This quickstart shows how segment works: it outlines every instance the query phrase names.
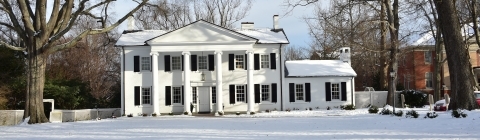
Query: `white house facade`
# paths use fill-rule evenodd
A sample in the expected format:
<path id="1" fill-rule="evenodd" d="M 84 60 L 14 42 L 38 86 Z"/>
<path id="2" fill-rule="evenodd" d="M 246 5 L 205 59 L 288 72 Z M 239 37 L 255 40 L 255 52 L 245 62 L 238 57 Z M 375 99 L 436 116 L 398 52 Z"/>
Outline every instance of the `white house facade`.
<path id="1" fill-rule="evenodd" d="M 289 42 L 283 30 L 278 27 L 278 16 L 274 16 L 274 29 L 253 29 L 253 23 L 248 22 L 242 23 L 242 29 L 234 30 L 227 29 L 202 20 L 197 21 L 178 29 L 172 31 L 152 30 L 126 30 L 116 43 L 116 47 L 122 48 L 121 60 L 122 76 L 122 114 L 183 113 L 196 113 L 253 112 L 265 110 L 282 110 L 291 106 L 288 102 L 288 86 L 284 71 L 285 67 L 285 61 L 282 55 L 282 51 Z M 302 78 L 292 78 L 292 83 L 302 79 L 311 80 Z M 354 80 L 342 77 L 346 83 Z M 353 96 L 348 96 L 349 100 Z"/>

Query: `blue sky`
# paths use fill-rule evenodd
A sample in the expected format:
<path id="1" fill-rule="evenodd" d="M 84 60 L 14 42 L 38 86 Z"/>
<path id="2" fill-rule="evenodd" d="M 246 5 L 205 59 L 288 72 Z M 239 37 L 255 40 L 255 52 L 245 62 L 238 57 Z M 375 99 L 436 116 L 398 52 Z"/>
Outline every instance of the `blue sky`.
<path id="1" fill-rule="evenodd" d="M 280 15 L 279 27 L 284 29 L 290 42 L 290 45 L 294 45 L 298 47 L 307 47 L 310 41 L 310 37 L 308 33 L 308 26 L 301 17 L 312 15 L 313 11 L 313 6 L 303 7 L 298 7 L 293 10 L 292 13 L 287 16 L 284 16 L 287 10 L 283 1 L 284 0 L 255 0 L 253 5 L 247 17 L 240 21 L 243 22 L 254 22 L 254 26 L 257 28 L 273 28 L 273 15 Z M 123 15 L 135 6 L 137 5 L 130 0 L 118 0 L 115 3 L 115 10 L 117 15 Z M 119 30 L 122 31 L 126 28 L 126 22 L 121 25 Z M 240 22 L 235 24 L 237 28 L 240 26 Z"/>

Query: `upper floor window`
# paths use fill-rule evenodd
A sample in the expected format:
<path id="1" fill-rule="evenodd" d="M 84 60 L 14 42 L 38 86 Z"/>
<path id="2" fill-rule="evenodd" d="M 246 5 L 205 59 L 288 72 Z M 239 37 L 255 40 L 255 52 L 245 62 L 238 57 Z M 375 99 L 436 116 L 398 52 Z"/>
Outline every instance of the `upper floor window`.
<path id="1" fill-rule="evenodd" d="M 198 69 L 202 70 L 206 70 L 208 67 L 208 65 L 207 56 L 199 56 L 198 59 Z"/>
<path id="2" fill-rule="evenodd" d="M 432 88 L 433 86 L 433 74 L 430 72 L 426 72 L 425 74 L 426 88 Z"/>
<path id="3" fill-rule="evenodd" d="M 331 96 L 332 100 L 339 100 L 340 98 L 340 84 L 336 83 L 332 83 L 331 86 L 331 94 L 332 94 Z"/>
<path id="4" fill-rule="evenodd" d="M 269 63 L 270 57 L 270 55 L 261 55 L 261 60 L 259 61 L 261 61 L 260 65 L 261 63 L 261 68 L 269 68 L 270 66 L 269 67 L 270 61 Z"/>
<path id="5" fill-rule="evenodd" d="M 235 55 L 235 68 L 238 69 L 244 69 L 244 55 Z"/>
<path id="6" fill-rule="evenodd" d="M 148 70 L 149 72 L 151 64 L 150 63 L 151 58 L 149 57 L 141 57 L 141 70 Z"/>
<path id="7" fill-rule="evenodd" d="M 181 70 L 181 57 L 179 56 L 173 56 L 171 57 L 172 65 L 172 70 Z"/>
<path id="8" fill-rule="evenodd" d="M 424 53 L 425 59 L 425 63 L 431 63 L 432 61 L 432 52 L 430 51 L 425 51 Z"/>

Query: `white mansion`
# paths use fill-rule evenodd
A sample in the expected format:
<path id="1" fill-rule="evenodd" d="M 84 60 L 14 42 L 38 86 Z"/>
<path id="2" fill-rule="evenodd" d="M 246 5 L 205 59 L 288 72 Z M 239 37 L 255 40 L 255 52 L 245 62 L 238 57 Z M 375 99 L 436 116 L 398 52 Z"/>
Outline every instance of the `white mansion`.
<path id="1" fill-rule="evenodd" d="M 283 30 L 278 27 L 278 16 L 274 15 L 273 29 L 254 29 L 252 22 L 243 22 L 241 28 L 237 30 L 227 29 L 205 21 L 199 20 L 183 27 L 172 31 L 154 30 L 126 30 L 118 40 L 116 46 L 122 49 L 121 57 L 122 79 L 122 114 L 182 113 L 186 112 L 190 114 L 193 112 L 206 113 L 241 112 L 253 112 L 269 110 L 283 110 L 297 108 L 301 109 L 318 107 L 323 108 L 350 104 L 354 104 L 354 94 L 353 85 L 356 74 L 349 63 L 350 55 L 349 48 L 342 48 L 341 60 L 316 60 L 286 61 L 283 55 L 283 51 L 289 42 Z"/>

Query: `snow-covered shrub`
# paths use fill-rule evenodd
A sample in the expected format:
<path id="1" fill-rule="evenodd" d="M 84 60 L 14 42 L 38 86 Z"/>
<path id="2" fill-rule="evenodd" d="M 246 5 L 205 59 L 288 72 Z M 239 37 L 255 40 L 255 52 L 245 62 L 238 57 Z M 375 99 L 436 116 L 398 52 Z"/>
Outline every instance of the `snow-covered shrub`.
<path id="1" fill-rule="evenodd" d="M 142 116 L 144 117 L 149 116 L 145 113 L 143 113 Z"/>
<path id="2" fill-rule="evenodd" d="M 240 115 L 240 112 L 236 112 L 236 115 Z"/>
<path id="3" fill-rule="evenodd" d="M 185 112 L 182 114 L 187 115 L 188 115 L 188 112 Z"/>
<path id="4" fill-rule="evenodd" d="M 405 100 L 405 104 L 409 107 L 423 107 L 427 101 L 427 94 L 423 92 L 414 90 L 405 90 L 407 91 L 402 91 L 400 95 L 399 93 L 399 98 L 403 93 Z"/>
<path id="5" fill-rule="evenodd" d="M 284 111 L 289 112 L 291 111 L 290 108 L 288 108 Z"/>
<path id="6" fill-rule="evenodd" d="M 372 106 L 369 107 L 368 112 L 372 114 L 374 114 L 378 113 L 379 110 L 377 106 L 372 105 Z"/>
<path id="7" fill-rule="evenodd" d="M 152 116 L 155 117 L 158 115 L 154 112 L 153 114 L 152 112 Z"/>
<path id="8" fill-rule="evenodd" d="M 404 116 L 403 115 L 403 111 L 401 110 L 397 110 L 399 111 L 394 112 L 394 115 L 400 117 Z"/>
<path id="9" fill-rule="evenodd" d="M 173 115 L 173 112 L 170 112 L 169 115 Z"/>
<path id="10" fill-rule="evenodd" d="M 331 109 L 328 105 L 327 108 L 327 110 L 330 110 Z"/>
<path id="11" fill-rule="evenodd" d="M 389 108 L 389 106 L 385 106 L 380 113 L 382 115 L 392 115 L 393 113 Z"/>
<path id="12" fill-rule="evenodd" d="M 355 110 L 355 106 L 352 104 L 348 104 L 350 105 L 348 105 L 343 106 L 342 104 L 341 109 L 344 110 Z"/>
<path id="13" fill-rule="evenodd" d="M 458 109 L 456 110 L 452 110 L 452 114 L 451 112 L 452 117 L 459 118 L 461 117 L 466 118 L 467 117 L 467 113 L 466 115 L 462 110 Z"/>
<path id="14" fill-rule="evenodd" d="M 267 113 L 270 113 L 270 110 L 268 109 L 267 108 L 265 112 Z"/>
<path id="15" fill-rule="evenodd" d="M 408 111 L 406 114 L 406 118 L 413 118 L 411 117 L 415 118 L 418 118 L 419 114 L 414 110 L 410 110 L 412 111 Z"/>
<path id="16" fill-rule="evenodd" d="M 426 116 L 423 118 L 431 118 L 432 119 L 437 117 L 439 115 L 435 113 L 437 112 L 427 112 Z"/>
<path id="17" fill-rule="evenodd" d="M 129 115 L 126 116 L 128 117 L 133 117 L 133 114 L 129 114 Z"/>
<path id="18" fill-rule="evenodd" d="M 254 112 L 250 112 L 250 115 L 254 115 L 256 113 Z"/>

